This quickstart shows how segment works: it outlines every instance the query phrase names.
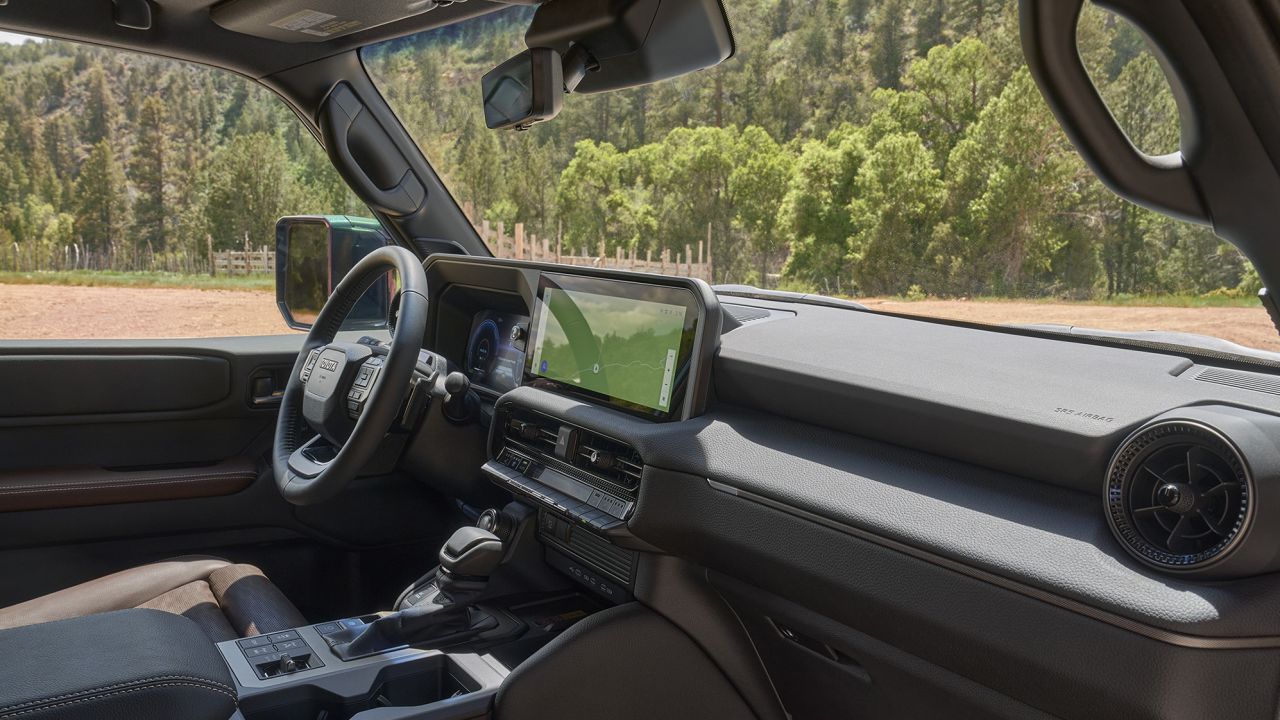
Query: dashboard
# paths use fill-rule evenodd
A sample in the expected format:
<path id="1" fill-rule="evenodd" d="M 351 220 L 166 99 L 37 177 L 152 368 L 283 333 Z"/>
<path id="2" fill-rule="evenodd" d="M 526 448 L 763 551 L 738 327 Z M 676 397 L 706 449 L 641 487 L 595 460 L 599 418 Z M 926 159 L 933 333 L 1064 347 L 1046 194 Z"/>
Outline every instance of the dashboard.
<path id="1" fill-rule="evenodd" d="M 1265 681 L 1242 693 L 1237 679 L 1272 677 L 1280 668 L 1280 560 L 1274 479 L 1280 475 L 1280 396 L 1272 373 L 1204 354 L 1068 340 L 1029 329 L 990 329 L 856 311 L 822 302 L 714 295 L 693 281 L 488 259 L 433 257 L 427 263 L 431 302 L 426 345 L 471 379 L 488 411 L 487 435 L 441 423 L 411 469 L 455 496 L 494 485 L 533 509 L 547 563 L 607 599 L 654 601 L 664 564 L 673 557 L 696 566 L 745 625 L 788 706 L 803 707 L 816 696 L 839 706 L 815 708 L 807 717 L 858 716 L 867 705 L 888 701 L 888 685 L 906 673 L 937 700 L 960 701 L 957 682 L 979 685 L 992 701 L 957 717 L 1028 717 L 1027 702 L 1059 718 L 1223 717 L 1275 718 L 1274 696 Z M 455 468 L 465 442 L 477 442 L 483 470 Z M 642 367 L 633 374 L 596 376 L 595 364 L 630 363 L 632 353 Z M 1169 713 L 1161 700 L 1193 686 L 1183 712 Z M 1183 508 L 1186 492 L 1217 500 Z M 713 357 L 716 403 L 707 405 Z M 848 669 L 857 667 L 865 680 L 850 685 Z M 934 705 L 910 716 L 937 717 Z M 629 336 L 640 345 L 609 347 Z"/>

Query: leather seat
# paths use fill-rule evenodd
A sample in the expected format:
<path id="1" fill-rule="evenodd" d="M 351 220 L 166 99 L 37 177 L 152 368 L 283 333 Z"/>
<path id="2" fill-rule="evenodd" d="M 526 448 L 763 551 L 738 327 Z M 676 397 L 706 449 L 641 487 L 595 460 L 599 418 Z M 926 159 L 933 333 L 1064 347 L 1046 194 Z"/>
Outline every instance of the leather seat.
<path id="1" fill-rule="evenodd" d="M 131 608 L 150 608 L 185 616 L 196 622 L 209 638 L 217 642 L 293 628 L 306 624 L 306 620 L 286 597 L 256 567 L 207 556 L 184 556 L 119 572 L 18 604 L 0 609 L 0 629 L 4 629 Z"/>

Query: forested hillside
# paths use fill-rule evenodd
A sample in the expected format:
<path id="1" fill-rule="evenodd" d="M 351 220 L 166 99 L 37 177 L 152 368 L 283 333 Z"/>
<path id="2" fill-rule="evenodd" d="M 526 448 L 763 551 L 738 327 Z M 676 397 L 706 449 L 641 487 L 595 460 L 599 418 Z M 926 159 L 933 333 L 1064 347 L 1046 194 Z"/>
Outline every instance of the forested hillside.
<path id="1" fill-rule="evenodd" d="M 318 144 L 275 96 L 239 76 L 188 64 L 58 42 L 29 43 L 19 46 L 0 46 L 0 256 L 12 263 L 15 243 L 22 269 L 41 268 L 78 248 L 97 265 L 119 268 L 150 267 L 149 258 L 205 257 L 207 236 L 217 248 L 242 247 L 247 232 L 254 247 L 274 243 L 273 224 L 282 215 L 298 212 L 329 212 L 359 209 Z"/>
<path id="2" fill-rule="evenodd" d="M 1257 283 L 1239 254 L 1203 229 L 1170 220 L 1118 200 L 1093 177 L 1057 127 L 1021 60 L 1014 0 L 727 0 L 739 53 L 719 68 L 644 88 L 595 96 L 570 96 L 561 118 L 523 133 L 492 133 L 483 128 L 477 85 L 482 73 L 521 49 L 530 10 L 521 8 L 455 27 L 386 44 L 366 52 L 366 65 L 458 196 L 475 204 L 487 220 L 522 221 L 542 236 L 561 234 L 569 246 L 680 250 L 709 234 L 714 238 L 717 280 L 757 282 L 778 271 L 785 286 L 863 294 L 1101 297 L 1116 295 L 1242 293 Z M 1141 148 L 1156 154 L 1177 149 L 1177 110 L 1162 73 L 1137 31 L 1115 17 L 1091 8 L 1080 25 L 1085 59 L 1118 118 Z"/>
<path id="3" fill-rule="evenodd" d="M 519 8 L 366 50 L 365 64 L 456 195 L 492 221 L 522 222 L 541 237 L 560 235 L 567 246 L 677 251 L 712 236 L 718 281 L 762 283 L 779 274 L 783 286 L 855 294 L 1101 298 L 1118 295 L 1246 293 L 1257 283 L 1242 257 L 1203 228 L 1179 223 L 1119 201 L 1088 172 L 1051 117 L 1020 58 L 1014 0 L 727 0 L 738 44 L 738 55 L 720 67 L 672 81 L 618 93 L 569 97 L 562 117 L 524 133 L 494 133 L 482 126 L 479 76 L 522 48 L 530 8 Z M 220 248 L 270 244 L 275 218 L 294 213 L 362 212 L 318 146 L 277 98 L 236 76 L 195 66 L 55 42 L 0 47 L 0 263 L 17 247 L 27 268 L 78 248 L 120 262 L 159 257 L 203 256 L 207 236 Z M 1136 32 L 1110 15 L 1091 9 L 1080 24 L 1085 59 L 1119 119 L 1142 149 L 1156 153 L 1177 149 L 1177 110 L 1158 66 Z"/>

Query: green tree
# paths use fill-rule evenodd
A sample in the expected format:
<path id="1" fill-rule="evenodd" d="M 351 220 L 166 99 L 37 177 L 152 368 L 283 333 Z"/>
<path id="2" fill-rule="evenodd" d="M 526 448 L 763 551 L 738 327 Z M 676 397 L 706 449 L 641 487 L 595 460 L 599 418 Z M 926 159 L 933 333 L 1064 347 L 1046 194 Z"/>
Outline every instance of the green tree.
<path id="1" fill-rule="evenodd" d="M 784 248 L 786 237 L 780 224 L 781 208 L 786 196 L 794 162 L 792 156 L 761 128 L 749 125 L 742 133 L 739 140 L 741 149 L 739 163 L 729 176 L 728 187 L 735 209 L 735 222 L 745 233 L 757 257 L 761 287 L 767 287 L 767 277 L 773 263 Z"/>
<path id="2" fill-rule="evenodd" d="M 945 200 L 945 188 L 932 155 L 915 133 L 887 135 L 871 148 L 857 175 L 850 214 L 853 232 L 849 239 L 849 256 L 859 291 L 871 294 L 902 294 L 921 279 L 924 251 Z"/>
<path id="3" fill-rule="evenodd" d="M 274 244 L 274 227 L 279 217 L 293 211 L 288 202 L 294 197 L 289 164 L 282 138 L 264 133 L 236 137 L 215 153 L 206 176 L 208 187 L 205 215 L 216 249 L 242 248 L 247 237 L 251 247 Z"/>
<path id="4" fill-rule="evenodd" d="M 944 0 L 916 0 L 916 21 L 915 44 L 916 54 L 923 57 L 927 55 L 931 49 L 945 42 L 944 31 L 944 21 L 946 4 Z"/>
<path id="5" fill-rule="evenodd" d="M 76 209 L 76 231 L 85 245 L 98 250 L 106 250 L 115 243 L 124 241 L 130 225 L 129 201 L 124 170 L 109 142 L 103 138 L 95 144 L 83 166 L 75 185 Z"/>
<path id="6" fill-rule="evenodd" d="M 576 143 L 573 158 L 561 175 L 557 191 L 558 214 L 563 223 L 563 238 L 567 248 L 592 247 L 609 238 L 612 201 L 618 193 L 626 191 L 623 181 L 624 156 L 612 144 L 583 140 Z"/>
<path id="7" fill-rule="evenodd" d="M 1083 187 L 1086 191 L 1093 178 L 1064 136 L 1042 99 L 1026 68 L 1018 71 L 952 151 L 948 166 L 948 204 L 951 214 L 948 233 L 935 236 L 927 255 L 948 292 L 997 294 L 1088 293 L 1097 267 L 1088 266 L 1088 255 L 1072 245 L 1090 241 L 1080 209 Z M 1069 270 L 1054 264 L 1069 259 L 1077 261 Z"/>
<path id="8" fill-rule="evenodd" d="M 900 85 L 907 49 L 906 28 L 906 8 L 904 0 L 885 0 L 878 10 L 872 29 L 872 38 L 870 50 L 870 68 L 877 85 L 882 88 L 897 89 Z"/>
<path id="9" fill-rule="evenodd" d="M 1159 274 L 1156 267 L 1161 257 L 1185 235 L 1173 235 L 1156 214 L 1132 204 L 1104 191 L 1099 194 L 1098 207 L 1105 220 L 1102 255 L 1107 278 L 1107 295 L 1153 290 Z M 1144 151 L 1158 153 L 1175 151 L 1178 146 L 1179 121 L 1176 104 L 1166 79 L 1156 60 L 1148 53 L 1140 53 L 1124 66 L 1115 82 L 1106 88 L 1105 98 L 1112 113 L 1133 144 Z"/>
<path id="10" fill-rule="evenodd" d="M 483 126 L 476 116 L 471 115 L 457 141 L 454 158 L 455 169 L 450 178 L 455 184 L 455 191 L 461 199 L 472 202 L 481 217 L 484 211 L 495 204 L 502 198 L 505 176 L 500 158 L 502 148 L 496 135 Z"/>
<path id="11" fill-rule="evenodd" d="M 788 282 L 832 292 L 841 290 L 840 282 L 847 274 L 847 240 L 853 231 L 850 215 L 855 180 L 868 153 L 866 129 L 844 124 L 823 140 L 811 140 L 802 146 L 781 208 L 779 222 L 791 245 L 792 252 L 783 270 L 783 276 Z"/>
<path id="12" fill-rule="evenodd" d="M 174 171 L 170 166 L 170 146 L 168 125 L 164 103 L 157 96 L 151 96 L 142 102 L 137 123 L 138 142 L 130 166 L 130 178 L 138 192 L 134 207 L 134 240 L 146 246 L 151 253 L 168 250 L 172 218 L 170 174 Z"/>
<path id="13" fill-rule="evenodd" d="M 88 70 L 85 80 L 85 110 L 82 119 L 83 124 L 81 136 L 85 144 L 94 145 L 103 140 L 112 140 L 115 136 L 121 113 L 118 101 L 106 72 L 100 63 L 96 63 Z"/>

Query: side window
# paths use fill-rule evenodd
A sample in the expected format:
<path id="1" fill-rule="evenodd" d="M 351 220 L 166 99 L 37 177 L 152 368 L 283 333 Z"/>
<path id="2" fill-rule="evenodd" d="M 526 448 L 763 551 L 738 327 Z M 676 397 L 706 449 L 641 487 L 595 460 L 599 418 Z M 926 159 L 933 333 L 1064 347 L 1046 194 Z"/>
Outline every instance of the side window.
<path id="1" fill-rule="evenodd" d="M 159 338 L 277 334 L 290 332 L 276 309 L 274 264 L 275 224 L 282 215 L 369 214 L 333 169 L 322 148 L 280 99 L 245 78 L 220 70 L 153 57 L 60 42 L 8 36 L 0 47 L 0 339 Z"/>

